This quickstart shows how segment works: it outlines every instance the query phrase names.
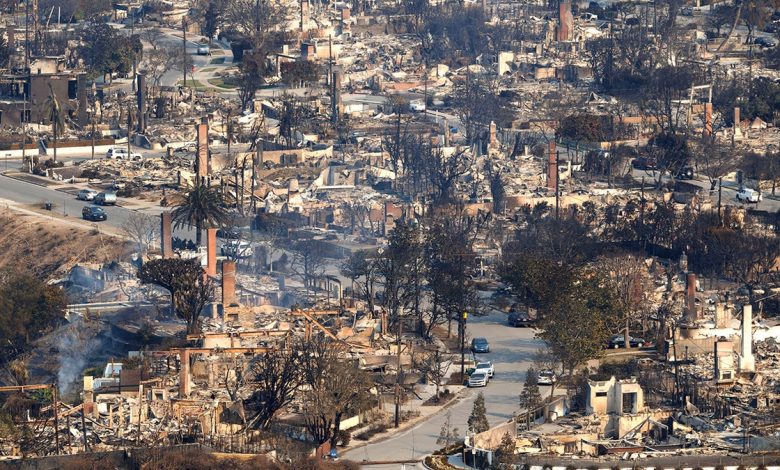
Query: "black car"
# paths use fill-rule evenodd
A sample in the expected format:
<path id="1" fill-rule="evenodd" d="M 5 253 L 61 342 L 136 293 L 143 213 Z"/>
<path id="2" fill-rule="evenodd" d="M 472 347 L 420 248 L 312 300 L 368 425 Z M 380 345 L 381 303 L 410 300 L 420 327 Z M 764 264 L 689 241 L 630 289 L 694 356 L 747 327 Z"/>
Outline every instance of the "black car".
<path id="1" fill-rule="evenodd" d="M 616 334 L 611 337 L 607 346 L 612 349 L 625 348 L 625 339 L 624 334 Z M 629 343 L 630 347 L 635 348 L 640 348 L 644 347 L 648 343 L 642 338 L 636 338 L 629 335 Z"/>
<path id="2" fill-rule="evenodd" d="M 84 220 L 97 221 L 103 221 L 107 220 L 107 215 L 103 209 L 99 207 L 93 206 L 85 206 L 82 211 L 82 216 Z"/>
<path id="3" fill-rule="evenodd" d="M 684 166 L 676 173 L 676 178 L 680 180 L 693 180 L 695 175 L 694 168 L 690 166 Z"/>
<path id="4" fill-rule="evenodd" d="M 489 353 L 490 349 L 489 344 L 486 338 L 474 338 L 471 345 L 471 349 L 473 353 Z"/>
<path id="5" fill-rule="evenodd" d="M 657 163 L 654 159 L 645 157 L 639 157 L 631 161 L 633 167 L 637 169 L 644 170 L 657 170 Z"/>
<path id="6" fill-rule="evenodd" d="M 533 322 L 530 316 L 527 312 L 511 312 L 508 316 L 508 325 L 514 327 L 528 327 L 532 326 Z"/>

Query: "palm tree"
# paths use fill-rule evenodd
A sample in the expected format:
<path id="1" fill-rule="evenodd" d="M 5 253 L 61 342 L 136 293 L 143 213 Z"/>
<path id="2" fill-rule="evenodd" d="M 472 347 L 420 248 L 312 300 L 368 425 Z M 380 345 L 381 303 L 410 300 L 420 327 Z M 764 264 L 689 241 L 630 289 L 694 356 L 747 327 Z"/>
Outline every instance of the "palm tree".
<path id="1" fill-rule="evenodd" d="M 64 115 L 56 94 L 53 91 L 51 83 L 49 83 L 49 89 L 50 91 L 49 96 L 46 102 L 46 108 L 48 111 L 50 120 L 53 127 L 54 149 L 53 160 L 57 162 L 57 149 L 58 137 L 62 127 L 64 127 Z"/>
<path id="2" fill-rule="evenodd" d="M 185 226 L 196 227 L 196 244 L 201 245 L 201 233 L 204 228 L 212 228 L 226 226 L 230 221 L 230 215 L 218 191 L 204 184 L 196 184 L 192 186 L 188 186 L 185 190 L 174 197 L 172 216 L 175 228 Z"/>

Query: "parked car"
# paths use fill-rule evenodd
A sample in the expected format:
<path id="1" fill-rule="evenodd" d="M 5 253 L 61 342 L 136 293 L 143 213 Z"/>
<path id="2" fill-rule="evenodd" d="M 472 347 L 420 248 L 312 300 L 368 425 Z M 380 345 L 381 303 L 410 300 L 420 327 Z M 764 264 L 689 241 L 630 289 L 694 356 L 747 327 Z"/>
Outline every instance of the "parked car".
<path id="1" fill-rule="evenodd" d="M 529 312 L 511 312 L 508 316 L 508 322 L 509 326 L 516 327 L 529 327 L 533 325 L 533 321 L 528 313 Z"/>
<path id="2" fill-rule="evenodd" d="M 491 361 L 487 361 L 483 362 L 477 362 L 474 373 L 487 373 L 488 377 L 491 378 L 494 376 L 494 367 Z"/>
<path id="3" fill-rule="evenodd" d="M 489 344 L 486 338 L 472 338 L 471 348 L 472 352 L 477 353 L 489 353 L 490 349 Z"/>
<path id="4" fill-rule="evenodd" d="M 84 220 L 97 221 L 102 221 L 107 220 L 107 215 L 103 209 L 99 207 L 95 206 L 85 206 L 82 211 L 82 216 Z"/>
<path id="5" fill-rule="evenodd" d="M 104 205 L 102 206 L 111 205 L 116 205 L 117 198 L 115 193 L 107 192 L 100 192 L 94 199 L 95 204 Z"/>
<path id="6" fill-rule="evenodd" d="M 736 199 L 741 202 L 753 203 L 757 203 L 762 200 L 762 196 L 756 191 L 752 189 L 748 188 L 743 188 L 738 191 L 736 195 Z"/>
<path id="7" fill-rule="evenodd" d="M 769 48 L 777 46 L 777 42 L 778 41 L 773 38 L 769 37 L 757 37 L 753 42 L 757 45 L 762 47 L 763 48 Z"/>
<path id="8" fill-rule="evenodd" d="M 139 161 L 143 159 L 143 155 L 139 153 L 135 152 L 128 152 L 127 147 L 121 147 L 117 146 L 108 149 L 105 156 L 108 159 L 114 159 L 135 161 Z"/>
<path id="9" fill-rule="evenodd" d="M 126 159 L 128 155 L 127 149 L 124 147 L 113 147 L 108 149 L 106 153 L 105 158 L 110 159 Z"/>
<path id="10" fill-rule="evenodd" d="M 657 163 L 654 159 L 646 157 L 638 157 L 632 161 L 632 166 L 637 169 L 646 170 L 657 170 Z"/>
<path id="11" fill-rule="evenodd" d="M 538 385 L 552 385 L 557 382 L 557 376 L 554 371 L 548 369 L 546 370 L 542 370 L 538 372 L 537 381 Z"/>
<path id="12" fill-rule="evenodd" d="M 77 195 L 77 199 L 85 201 L 90 201 L 94 200 L 98 193 L 97 191 L 90 189 L 84 189 L 79 191 Z"/>
<path id="13" fill-rule="evenodd" d="M 218 238 L 227 239 L 231 240 L 241 238 L 241 229 L 238 227 L 229 227 L 231 228 L 218 229 L 216 234 Z"/>
<path id="14" fill-rule="evenodd" d="M 205 43 L 199 43 L 197 47 L 197 55 L 209 55 L 210 51 L 209 45 Z"/>
<path id="15" fill-rule="evenodd" d="M 238 259 L 251 257 L 251 246 L 249 242 L 237 240 L 230 240 L 221 245 L 221 251 L 222 255 Z"/>
<path id="16" fill-rule="evenodd" d="M 469 378 L 467 383 L 469 387 L 483 387 L 487 385 L 489 379 L 487 373 L 483 372 L 474 372 Z"/>
<path id="17" fill-rule="evenodd" d="M 678 179 L 682 180 L 686 179 L 689 180 L 693 180 L 695 175 L 694 168 L 690 166 L 684 166 L 679 170 L 675 176 Z"/>
<path id="18" fill-rule="evenodd" d="M 609 348 L 616 349 L 625 347 L 625 337 L 623 333 L 619 334 L 616 334 L 611 337 L 608 344 Z M 644 347 L 647 341 L 642 338 L 636 338 L 629 335 L 629 346 L 632 347 L 640 348 Z"/>

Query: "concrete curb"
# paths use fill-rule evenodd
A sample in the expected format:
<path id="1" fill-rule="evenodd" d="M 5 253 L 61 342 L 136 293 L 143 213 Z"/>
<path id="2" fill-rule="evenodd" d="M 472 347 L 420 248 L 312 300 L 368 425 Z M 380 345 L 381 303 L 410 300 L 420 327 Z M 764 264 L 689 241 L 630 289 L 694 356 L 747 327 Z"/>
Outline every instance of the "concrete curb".
<path id="1" fill-rule="evenodd" d="M 341 450 L 341 454 L 351 451 L 363 448 L 369 445 L 380 443 L 393 438 L 419 424 L 438 415 L 438 414 L 460 402 L 465 397 L 461 396 L 456 396 L 446 404 L 442 406 L 437 410 L 425 416 L 422 416 L 409 421 L 390 434 L 376 438 L 375 440 L 369 440 L 353 446 L 347 446 Z M 465 388 L 457 393 L 460 395 L 469 388 Z"/>

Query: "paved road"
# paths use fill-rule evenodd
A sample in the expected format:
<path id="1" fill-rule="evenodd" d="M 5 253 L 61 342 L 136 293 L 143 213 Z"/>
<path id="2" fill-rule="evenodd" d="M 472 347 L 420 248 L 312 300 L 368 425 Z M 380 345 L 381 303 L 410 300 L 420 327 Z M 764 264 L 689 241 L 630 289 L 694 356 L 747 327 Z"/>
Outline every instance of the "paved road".
<path id="1" fill-rule="evenodd" d="M 23 205 L 38 205 L 45 201 L 49 201 L 53 203 L 58 214 L 67 214 L 69 219 L 81 221 L 81 209 L 90 203 L 76 199 L 73 195 L 60 191 L 0 175 L 0 199 L 10 200 Z M 108 220 L 96 223 L 102 226 L 110 226 L 120 229 L 134 210 L 133 209 L 117 206 L 103 207 L 108 215 Z M 194 238 L 194 232 L 188 229 L 179 229 L 174 231 L 176 236 Z M 153 207 L 155 208 L 145 208 L 140 211 L 155 216 L 163 212 L 163 208 Z M 122 204 L 121 197 L 119 203 Z"/>
<path id="2" fill-rule="evenodd" d="M 771 212 L 777 212 L 780 208 L 780 197 L 776 198 L 770 194 L 763 194 L 763 200 L 757 204 L 748 204 L 742 203 L 736 200 L 736 193 L 739 189 L 736 183 L 724 181 L 722 189 L 721 202 L 723 206 L 729 205 L 736 206 L 754 207 L 760 210 Z M 641 181 L 643 176 L 645 179 L 646 187 L 652 187 L 657 176 L 657 172 L 634 169 L 632 169 L 631 175 L 637 181 Z M 696 179 L 684 181 L 702 188 L 704 194 L 707 194 L 710 190 L 711 185 L 708 179 L 697 175 Z M 712 194 L 714 204 L 717 204 L 717 188 Z M 664 177 L 664 181 L 668 181 L 668 177 Z"/>
<path id="3" fill-rule="evenodd" d="M 485 389 L 471 389 L 463 400 L 449 408 L 452 425 L 458 427 L 462 437 L 467 427 L 467 420 L 472 408 L 474 399 L 479 391 L 484 392 L 489 422 L 494 425 L 509 419 L 518 408 L 518 397 L 525 379 L 525 374 L 541 344 L 534 336 L 534 331 L 530 329 L 507 327 L 504 314 L 497 313 L 484 317 L 472 319 L 467 330 L 472 337 L 487 337 L 491 346 L 491 353 L 479 356 L 494 361 L 495 367 L 495 377 Z M 447 412 L 440 413 L 391 439 L 378 443 L 355 449 L 344 454 L 343 458 L 359 462 L 364 460 L 379 461 L 419 458 L 441 447 L 436 442 Z M 401 468 L 401 464 L 389 465 L 363 466 L 365 468 L 395 470 Z M 548 388 L 542 386 L 542 393 L 549 392 Z"/>

